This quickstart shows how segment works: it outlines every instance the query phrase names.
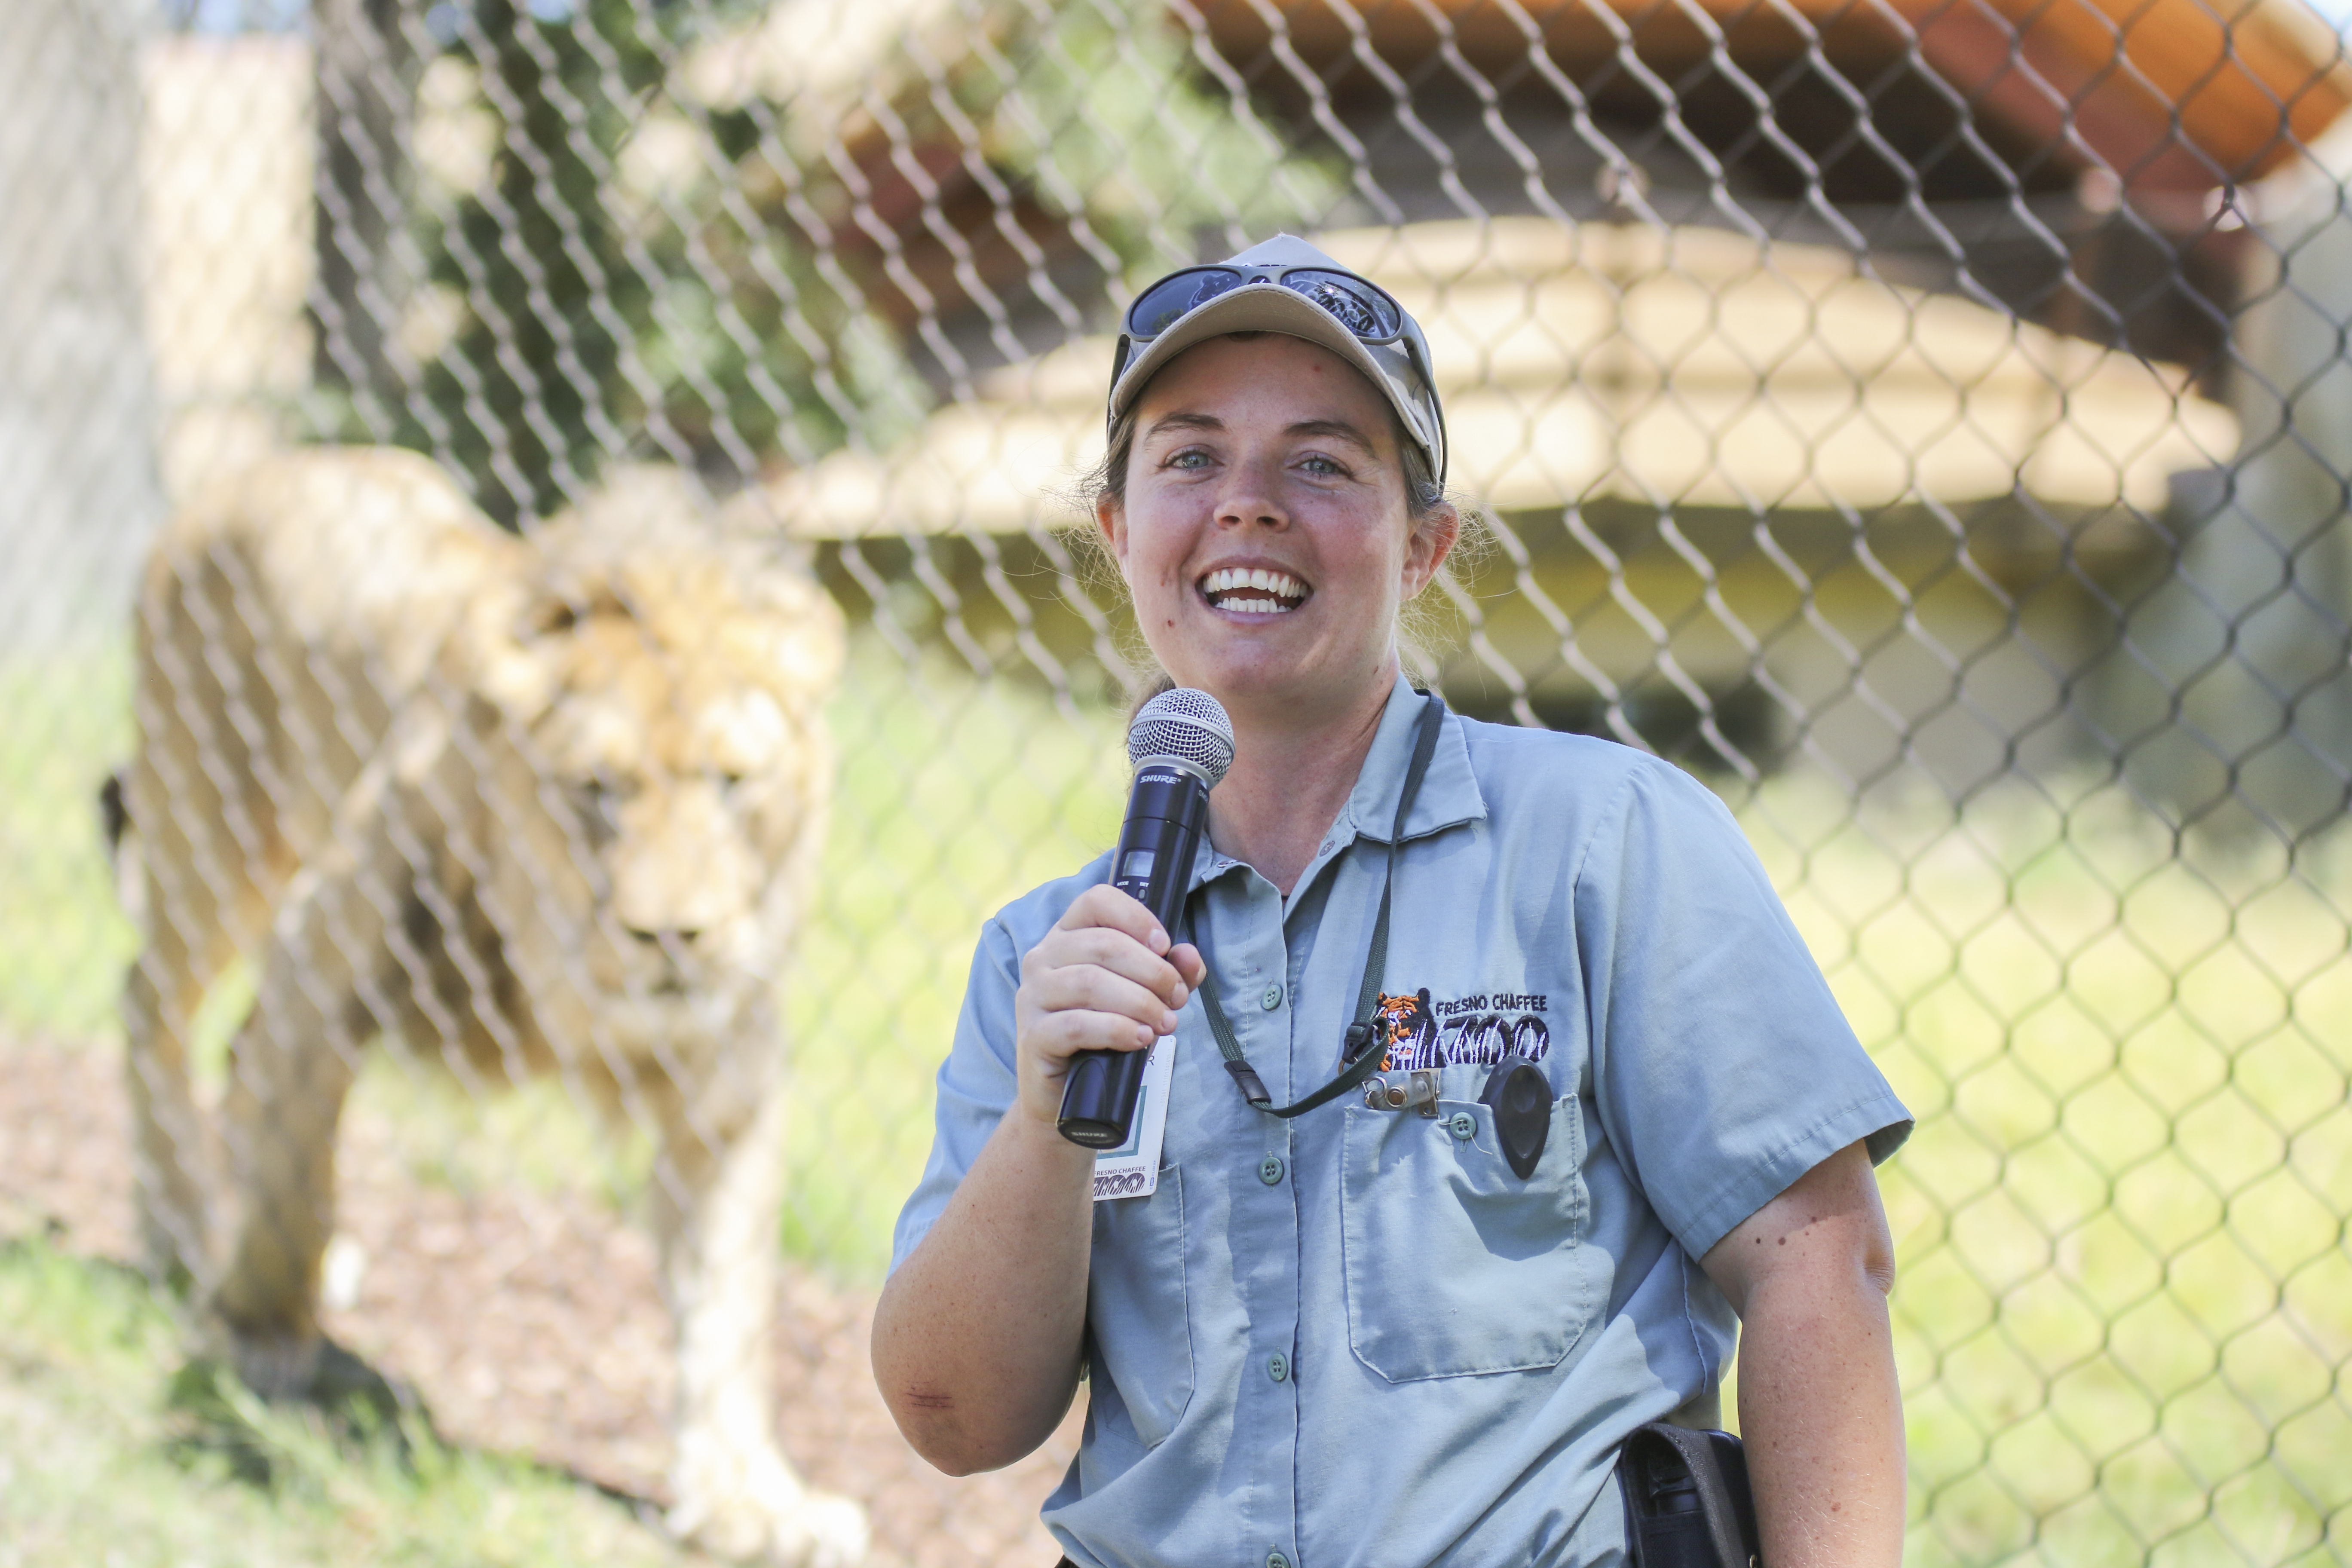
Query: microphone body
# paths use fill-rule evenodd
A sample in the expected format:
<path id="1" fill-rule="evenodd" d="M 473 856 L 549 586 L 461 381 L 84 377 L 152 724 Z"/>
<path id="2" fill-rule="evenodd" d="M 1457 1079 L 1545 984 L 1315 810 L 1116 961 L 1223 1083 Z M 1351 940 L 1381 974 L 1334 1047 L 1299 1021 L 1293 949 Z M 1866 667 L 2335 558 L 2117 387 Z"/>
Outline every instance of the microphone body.
<path id="1" fill-rule="evenodd" d="M 1111 884 L 1143 903 L 1172 938 L 1176 933 L 1199 844 L 1206 830 L 1210 784 L 1196 767 L 1177 759 L 1151 759 L 1137 771 L 1113 864 Z M 1089 1050 L 1072 1056 L 1056 1130 L 1070 1142 L 1097 1150 L 1118 1148 L 1128 1142 L 1150 1047 L 1131 1051 Z"/>
<path id="2" fill-rule="evenodd" d="M 1205 693 L 1180 688 L 1160 694 L 1139 710 L 1129 734 L 1129 752 L 1137 770 L 1112 866 L 1111 884 L 1142 902 L 1172 938 L 1177 933 L 1198 848 L 1207 831 L 1209 795 L 1231 764 L 1234 740 L 1223 707 Z M 1121 1148 L 1130 1135 L 1150 1047 L 1129 1051 L 1098 1050 L 1074 1053 L 1066 1075 L 1056 1130 L 1069 1142 L 1097 1151 Z"/>

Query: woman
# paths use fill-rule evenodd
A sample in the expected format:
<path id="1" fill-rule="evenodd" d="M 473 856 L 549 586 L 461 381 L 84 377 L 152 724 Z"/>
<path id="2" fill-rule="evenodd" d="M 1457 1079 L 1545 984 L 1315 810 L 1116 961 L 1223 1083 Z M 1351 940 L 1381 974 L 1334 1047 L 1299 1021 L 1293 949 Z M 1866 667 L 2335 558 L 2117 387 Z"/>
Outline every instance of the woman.
<path id="1" fill-rule="evenodd" d="M 873 1336 L 877 1379 L 909 1442 L 951 1474 L 999 1468 L 1034 1449 L 1091 1378 L 1084 1447 L 1044 1517 L 1077 1564 L 1605 1564 L 1624 1551 L 1615 1452 L 1646 1421 L 1704 1418 L 1741 1323 L 1740 1407 L 1767 1559 L 1777 1568 L 1896 1562 L 1902 1525 L 1902 1433 L 1885 1307 L 1892 1251 L 1870 1167 L 1908 1132 L 1908 1116 L 1859 1047 L 1728 813 L 1685 774 L 1628 747 L 1436 713 L 1400 676 L 1396 615 L 1443 565 L 1461 521 L 1442 498 L 1444 433 L 1421 333 L 1385 294 L 1288 236 L 1210 268 L 1172 274 L 1129 311 L 1110 398 L 1111 448 L 1097 516 L 1151 651 L 1176 682 L 1215 695 L 1233 719 L 1237 758 L 1215 791 L 1184 943 L 1106 881 L 1108 857 L 1010 905 L 985 927 L 940 1093 L 934 1156 L 904 1215 Z M 1073 1051 L 1142 1049 L 1172 1034 L 1173 1073 L 1157 1190 L 1092 1202 L 1091 1154 L 1055 1135 L 1062 1079 Z M 1277 1103 L 1296 1102 L 1339 1073 L 1410 772 L 1380 1000 L 1386 1067 L 1435 1073 L 1431 1115 L 1341 1098 L 1288 1120 L 1251 1105 L 1225 1072 L 1199 995 L 1207 964 L 1239 1045 Z M 1509 1161 L 1482 1089 L 1504 1058 L 1533 1060 L 1553 1100 L 1541 1156 L 1523 1175 Z M 1436 728 L 1424 765 L 1412 762 L 1424 713 Z"/>

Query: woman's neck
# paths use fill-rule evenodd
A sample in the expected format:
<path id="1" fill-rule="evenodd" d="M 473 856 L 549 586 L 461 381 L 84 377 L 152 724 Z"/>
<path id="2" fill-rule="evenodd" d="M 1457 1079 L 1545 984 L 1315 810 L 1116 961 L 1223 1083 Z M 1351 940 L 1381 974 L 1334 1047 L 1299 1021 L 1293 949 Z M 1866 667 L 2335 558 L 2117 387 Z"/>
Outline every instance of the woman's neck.
<path id="1" fill-rule="evenodd" d="M 1386 677 L 1370 684 L 1357 700 L 1322 718 L 1303 722 L 1278 708 L 1229 710 L 1236 738 L 1236 760 L 1212 796 L 1211 837 L 1217 850 L 1253 867 L 1287 897 L 1315 856 L 1325 835 L 1352 792 L 1381 722 L 1397 675 L 1392 664 Z"/>

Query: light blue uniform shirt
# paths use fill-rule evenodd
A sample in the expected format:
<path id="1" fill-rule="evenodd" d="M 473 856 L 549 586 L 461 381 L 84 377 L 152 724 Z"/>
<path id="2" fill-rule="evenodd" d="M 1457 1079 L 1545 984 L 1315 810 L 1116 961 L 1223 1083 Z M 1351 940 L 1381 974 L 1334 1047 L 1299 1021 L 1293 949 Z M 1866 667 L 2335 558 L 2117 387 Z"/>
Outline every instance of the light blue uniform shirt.
<path id="1" fill-rule="evenodd" d="M 1615 1563 L 1624 1524 L 1612 1467 L 1624 1436 L 1714 1386 L 1734 1346 L 1735 1315 L 1694 1260 L 1824 1157 L 1862 1139 L 1881 1160 L 1907 1135 L 1910 1117 L 1860 1047 L 1732 816 L 1709 792 L 1667 763 L 1609 742 L 1448 718 L 1405 831 L 1386 968 L 1388 1066 L 1440 1071 L 1439 1116 L 1368 1109 L 1354 1093 L 1286 1122 L 1250 1108 L 1225 1070 L 1196 996 L 1181 1013 L 1161 1172 L 1155 1194 L 1096 1203 L 1088 1310 L 1090 1397 L 1081 1452 L 1043 1516 L 1076 1563 L 1228 1568 Z M 1422 698 L 1400 681 L 1351 795 L 1288 900 L 1252 868 L 1204 848 L 1194 880 L 1207 889 L 1209 952 L 1243 1050 L 1280 1104 L 1334 1076 L 1377 911 L 1385 853 Z M 898 1226 L 893 1268 L 919 1244 L 1016 1095 L 1013 1004 L 1020 959 L 1109 867 L 1108 856 L 1009 905 L 984 927 L 953 1046 L 939 1077 L 935 1150 Z M 1479 1093 L 1497 1056 L 1513 1048 L 1538 1058 L 1558 1097 L 1541 1160 L 1528 1181 L 1510 1172 Z"/>

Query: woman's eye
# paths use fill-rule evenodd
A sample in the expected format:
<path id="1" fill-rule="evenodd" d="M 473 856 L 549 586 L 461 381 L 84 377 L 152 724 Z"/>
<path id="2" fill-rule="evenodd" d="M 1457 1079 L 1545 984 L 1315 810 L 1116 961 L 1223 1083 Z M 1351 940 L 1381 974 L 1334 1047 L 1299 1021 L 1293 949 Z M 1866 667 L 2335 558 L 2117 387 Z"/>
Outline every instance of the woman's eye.
<path id="1" fill-rule="evenodd" d="M 1206 453 L 1194 450 L 1177 453 L 1169 461 L 1169 467 L 1182 469 L 1192 469 L 1206 466 L 1210 459 Z"/>
<path id="2" fill-rule="evenodd" d="M 1316 455 L 1304 458 L 1300 466 L 1308 472 L 1320 477 L 1331 477 L 1342 474 L 1346 471 L 1338 462 L 1327 457 Z"/>

